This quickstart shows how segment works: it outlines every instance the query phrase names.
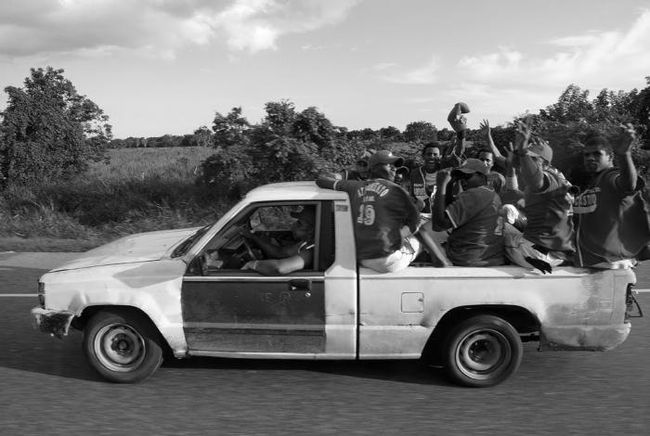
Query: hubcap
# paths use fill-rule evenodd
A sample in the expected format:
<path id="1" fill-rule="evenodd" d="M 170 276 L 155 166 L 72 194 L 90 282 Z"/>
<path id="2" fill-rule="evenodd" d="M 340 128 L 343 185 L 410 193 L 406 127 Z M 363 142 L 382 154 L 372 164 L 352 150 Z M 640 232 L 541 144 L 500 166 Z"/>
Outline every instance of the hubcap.
<path id="1" fill-rule="evenodd" d="M 512 351 L 509 343 L 506 337 L 499 332 L 491 329 L 483 329 L 471 332 L 461 339 L 458 345 L 456 353 L 456 363 L 461 372 L 467 376 L 473 379 L 483 380 L 494 377 L 505 370 L 512 356 Z"/>
<path id="2" fill-rule="evenodd" d="M 145 355 L 145 343 L 143 337 L 135 330 L 129 326 L 124 324 L 110 324 L 99 330 L 94 339 L 93 346 L 96 355 L 101 364 L 109 370 L 120 372 L 128 372 L 137 368 L 143 362 Z"/>

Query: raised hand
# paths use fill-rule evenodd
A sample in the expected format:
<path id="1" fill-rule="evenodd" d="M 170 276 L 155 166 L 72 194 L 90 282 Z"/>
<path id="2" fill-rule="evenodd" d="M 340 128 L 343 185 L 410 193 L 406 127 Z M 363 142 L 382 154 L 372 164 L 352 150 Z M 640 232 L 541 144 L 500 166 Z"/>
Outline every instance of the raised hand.
<path id="1" fill-rule="evenodd" d="M 528 117 L 524 122 L 518 121 L 516 125 L 516 132 L 517 132 L 515 144 L 515 149 L 521 152 L 525 151 L 528 147 L 532 136 L 532 125 L 531 121 Z"/>
<path id="2" fill-rule="evenodd" d="M 618 155 L 623 155 L 631 152 L 632 146 L 636 141 L 636 131 L 631 123 L 626 123 L 621 125 L 620 123 L 618 132 L 614 135 L 611 142 L 614 153 Z"/>
<path id="3" fill-rule="evenodd" d="M 491 134 L 491 128 L 488 120 L 486 119 L 484 119 L 480 122 L 479 127 L 484 134 L 486 136 Z"/>
<path id="4" fill-rule="evenodd" d="M 447 184 L 451 179 L 451 172 L 448 170 L 439 170 L 436 175 L 436 181 L 438 186 L 440 186 L 444 184 Z"/>

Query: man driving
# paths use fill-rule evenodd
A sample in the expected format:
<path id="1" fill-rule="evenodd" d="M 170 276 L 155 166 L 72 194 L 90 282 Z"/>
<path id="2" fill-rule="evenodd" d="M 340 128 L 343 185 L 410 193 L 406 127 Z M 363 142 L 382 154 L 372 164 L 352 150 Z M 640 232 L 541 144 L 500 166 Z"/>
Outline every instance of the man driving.
<path id="1" fill-rule="evenodd" d="M 306 206 L 297 212 L 291 212 L 291 216 L 296 219 L 291 228 L 292 234 L 295 242 L 285 246 L 281 246 L 246 229 L 241 229 L 241 235 L 255 243 L 264 253 L 265 259 L 261 260 L 251 260 L 242 266 L 241 270 L 252 270 L 264 275 L 285 275 L 312 266 L 313 259 L 315 221 L 315 212 L 313 206 Z"/>

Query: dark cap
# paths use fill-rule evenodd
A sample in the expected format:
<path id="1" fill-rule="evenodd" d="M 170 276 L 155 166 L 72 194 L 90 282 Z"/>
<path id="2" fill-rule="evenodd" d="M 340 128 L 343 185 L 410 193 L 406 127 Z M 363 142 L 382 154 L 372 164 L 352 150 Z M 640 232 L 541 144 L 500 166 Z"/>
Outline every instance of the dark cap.
<path id="1" fill-rule="evenodd" d="M 547 143 L 543 142 L 534 142 L 528 147 L 527 154 L 540 157 L 550 164 L 552 160 L 553 155 L 553 151 Z"/>
<path id="2" fill-rule="evenodd" d="M 402 167 L 404 162 L 403 158 L 393 155 L 391 151 L 387 150 L 379 150 L 372 155 L 369 159 L 369 167 L 372 168 L 376 165 L 392 164 L 396 167 Z"/>
<path id="3" fill-rule="evenodd" d="M 489 171 L 487 166 L 481 161 L 477 159 L 473 158 L 468 158 L 461 166 L 457 168 L 452 171 L 452 176 L 458 177 L 460 175 L 457 173 L 463 173 L 468 174 L 479 173 L 487 176 Z"/>

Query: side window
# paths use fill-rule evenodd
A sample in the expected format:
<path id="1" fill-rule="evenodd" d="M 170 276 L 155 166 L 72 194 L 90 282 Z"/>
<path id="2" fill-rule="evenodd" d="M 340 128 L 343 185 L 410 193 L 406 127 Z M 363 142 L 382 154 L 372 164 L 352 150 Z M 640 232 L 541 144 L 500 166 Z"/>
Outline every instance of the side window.
<path id="1" fill-rule="evenodd" d="M 255 260 L 282 259 L 301 254 L 301 250 L 309 250 L 305 265 L 302 271 L 325 271 L 334 261 L 334 232 L 333 207 L 331 202 L 306 201 L 308 202 L 262 203 L 252 205 L 236 217 L 213 238 L 204 248 L 201 254 L 196 257 L 188 269 L 188 275 L 212 275 L 225 272 L 231 273 L 235 270 L 240 270 L 248 261 Z"/>

